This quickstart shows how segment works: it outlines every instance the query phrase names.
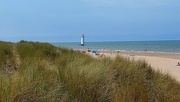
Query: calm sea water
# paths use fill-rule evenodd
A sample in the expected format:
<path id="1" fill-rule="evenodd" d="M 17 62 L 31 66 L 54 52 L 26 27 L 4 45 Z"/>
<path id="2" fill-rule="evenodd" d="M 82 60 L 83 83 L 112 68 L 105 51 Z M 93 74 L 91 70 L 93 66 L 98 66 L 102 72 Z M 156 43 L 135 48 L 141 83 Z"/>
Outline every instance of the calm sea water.
<path id="1" fill-rule="evenodd" d="M 73 49 L 83 49 L 87 50 L 89 48 L 94 50 L 98 50 L 115 51 L 124 51 L 137 52 L 141 52 L 146 50 L 151 53 L 167 53 L 176 54 L 180 54 L 180 40 L 175 40 L 177 41 L 126 41 L 110 42 L 87 42 L 86 41 L 85 46 L 79 46 L 80 42 L 65 42 L 67 43 L 62 42 L 52 43 L 54 45 L 58 47 L 63 47 Z"/>

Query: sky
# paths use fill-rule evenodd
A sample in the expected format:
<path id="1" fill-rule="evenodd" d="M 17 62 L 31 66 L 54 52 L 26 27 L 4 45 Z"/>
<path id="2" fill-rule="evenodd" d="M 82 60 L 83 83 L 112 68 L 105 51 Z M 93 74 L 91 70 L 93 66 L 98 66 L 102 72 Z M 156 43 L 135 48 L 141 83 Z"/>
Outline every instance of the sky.
<path id="1" fill-rule="evenodd" d="M 85 41 L 89 42 L 100 41 L 134 41 L 157 40 L 180 40 L 180 0 L 0 0 L 0 40 L 5 41 L 9 41 L 16 42 L 22 40 L 32 41 L 49 42 L 76 42 L 80 41 L 81 34 L 85 34 Z"/>

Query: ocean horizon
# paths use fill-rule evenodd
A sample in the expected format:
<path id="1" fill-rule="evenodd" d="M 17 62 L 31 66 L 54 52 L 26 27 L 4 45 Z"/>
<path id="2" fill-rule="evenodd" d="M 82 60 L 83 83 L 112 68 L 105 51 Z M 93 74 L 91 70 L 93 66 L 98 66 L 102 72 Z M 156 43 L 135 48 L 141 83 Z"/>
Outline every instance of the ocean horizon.
<path id="1" fill-rule="evenodd" d="M 85 42 L 85 46 L 80 46 L 80 42 L 52 42 L 50 43 L 57 47 L 61 47 L 70 49 L 81 50 L 87 50 L 88 48 L 92 50 L 105 51 L 113 51 L 130 52 L 143 52 L 145 51 L 151 53 L 158 53 L 175 54 L 180 54 L 180 40 L 166 40 L 162 41 L 112 41 L 94 42 Z"/>

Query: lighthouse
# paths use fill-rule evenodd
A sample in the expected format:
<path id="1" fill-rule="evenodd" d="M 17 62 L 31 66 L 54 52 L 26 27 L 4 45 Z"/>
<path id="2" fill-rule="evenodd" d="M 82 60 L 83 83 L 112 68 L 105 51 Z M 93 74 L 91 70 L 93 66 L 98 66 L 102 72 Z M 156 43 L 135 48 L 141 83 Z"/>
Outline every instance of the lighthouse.
<path id="1" fill-rule="evenodd" d="M 83 46 L 84 46 L 84 35 L 83 33 L 81 37 L 81 41 L 80 45 Z"/>

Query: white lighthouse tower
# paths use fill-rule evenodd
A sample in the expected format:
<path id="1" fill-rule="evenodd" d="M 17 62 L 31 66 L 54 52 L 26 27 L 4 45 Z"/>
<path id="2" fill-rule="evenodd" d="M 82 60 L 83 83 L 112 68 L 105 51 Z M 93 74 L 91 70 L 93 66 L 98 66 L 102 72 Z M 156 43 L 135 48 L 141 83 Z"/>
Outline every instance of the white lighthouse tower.
<path id="1" fill-rule="evenodd" d="M 81 46 L 84 46 L 84 34 L 82 34 L 81 39 Z"/>

